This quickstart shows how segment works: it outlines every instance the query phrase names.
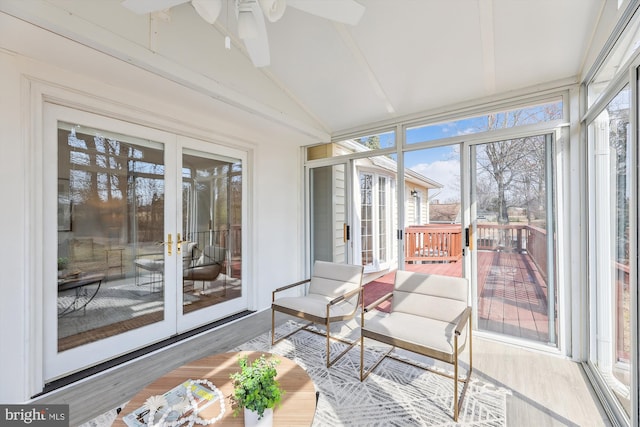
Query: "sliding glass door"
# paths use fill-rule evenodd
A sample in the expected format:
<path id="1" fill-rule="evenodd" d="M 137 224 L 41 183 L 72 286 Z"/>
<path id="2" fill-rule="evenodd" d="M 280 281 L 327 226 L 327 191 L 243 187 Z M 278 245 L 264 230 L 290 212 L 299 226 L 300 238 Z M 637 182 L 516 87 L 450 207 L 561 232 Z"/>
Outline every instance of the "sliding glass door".
<path id="1" fill-rule="evenodd" d="M 471 157 L 471 243 L 476 285 L 477 327 L 481 330 L 556 346 L 558 318 L 555 261 L 553 146 L 551 134 L 545 134 L 468 146 Z"/>

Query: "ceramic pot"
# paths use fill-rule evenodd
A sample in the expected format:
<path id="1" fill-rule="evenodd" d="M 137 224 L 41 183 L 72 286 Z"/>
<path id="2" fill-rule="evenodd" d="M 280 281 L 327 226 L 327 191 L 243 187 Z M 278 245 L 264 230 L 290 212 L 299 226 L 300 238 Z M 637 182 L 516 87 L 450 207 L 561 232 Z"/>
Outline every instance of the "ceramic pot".
<path id="1" fill-rule="evenodd" d="M 258 413 L 250 410 L 244 407 L 244 423 L 245 427 L 271 427 L 273 424 L 273 409 L 269 408 L 265 410 L 261 419 L 258 419 Z"/>

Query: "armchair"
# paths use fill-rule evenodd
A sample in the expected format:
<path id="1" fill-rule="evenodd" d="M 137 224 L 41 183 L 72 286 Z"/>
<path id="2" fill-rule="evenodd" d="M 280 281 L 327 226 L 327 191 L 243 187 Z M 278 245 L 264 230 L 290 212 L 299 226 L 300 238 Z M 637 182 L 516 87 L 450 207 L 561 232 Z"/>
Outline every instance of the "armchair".
<path id="1" fill-rule="evenodd" d="M 195 282 L 196 281 L 202 281 L 204 292 L 205 282 L 211 282 L 217 279 L 223 268 L 224 263 L 226 259 L 226 248 L 209 245 L 204 248 L 200 257 L 195 260 L 192 265 L 185 265 L 183 272 L 183 281 L 187 280 Z M 226 293 L 226 286 L 223 291 Z"/>
<path id="2" fill-rule="evenodd" d="M 453 418 L 456 423 L 472 371 L 472 312 L 468 302 L 468 280 L 463 278 L 415 273 L 398 270 L 396 274 L 393 292 L 386 295 L 364 308 L 361 321 L 361 335 L 360 376 L 362 382 L 380 363 L 385 357 L 396 358 L 390 353 L 397 347 L 454 365 L 454 374 L 450 375 L 437 371 L 433 372 L 454 379 Z M 390 350 L 365 372 L 364 365 L 364 343 L 365 337 L 391 346 Z M 391 311 L 388 316 L 365 319 L 365 314 L 383 302 L 392 299 Z M 461 381 L 458 376 L 459 356 L 469 341 L 469 365 L 466 378 Z M 464 388 L 458 401 L 458 381 L 464 382 Z M 404 363 L 413 364 L 404 359 L 397 359 Z"/>
<path id="3" fill-rule="evenodd" d="M 278 288 L 272 292 L 272 332 L 271 341 L 273 345 L 299 331 L 304 330 L 326 336 L 326 363 L 328 368 L 356 344 L 358 340 L 351 342 L 330 335 L 331 323 L 349 320 L 355 317 L 362 295 L 362 284 L 363 266 L 316 261 L 314 265 L 313 275 L 308 279 Z M 282 312 L 310 322 L 286 335 L 275 339 L 275 312 Z M 277 293 L 300 286 L 309 283 L 307 292 L 302 296 L 276 298 Z M 350 345 L 331 361 L 330 354 L 330 343 L 331 339 Z M 322 324 L 325 328 L 325 334 L 307 328 L 313 324 Z"/>
<path id="4" fill-rule="evenodd" d="M 151 292 L 153 289 L 155 284 L 158 283 L 164 284 L 164 252 L 155 252 L 153 253 L 140 254 L 134 261 L 135 273 L 135 282 L 137 286 L 149 284 Z M 195 242 L 184 241 L 186 242 L 182 242 L 182 260 L 183 268 L 187 267 L 193 263 L 193 252 L 196 246 Z M 148 282 L 140 282 L 141 274 L 140 270 L 145 270 L 150 276 Z"/>

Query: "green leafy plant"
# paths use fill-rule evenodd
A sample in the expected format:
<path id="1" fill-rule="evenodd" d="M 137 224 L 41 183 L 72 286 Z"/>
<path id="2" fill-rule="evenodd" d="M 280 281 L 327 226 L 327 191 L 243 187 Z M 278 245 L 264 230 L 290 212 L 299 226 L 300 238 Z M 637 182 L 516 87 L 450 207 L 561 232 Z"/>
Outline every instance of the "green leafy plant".
<path id="1" fill-rule="evenodd" d="M 268 358 L 263 354 L 251 363 L 248 360 L 247 355 L 239 357 L 238 361 L 241 371 L 230 374 L 234 387 L 234 392 L 232 399 L 235 404 L 234 416 L 238 414 L 243 407 L 258 413 L 258 419 L 262 418 L 266 409 L 273 408 L 280 403 L 284 392 L 280 387 L 279 383 L 275 378 L 277 374 L 276 367 L 281 361 L 272 357 Z"/>

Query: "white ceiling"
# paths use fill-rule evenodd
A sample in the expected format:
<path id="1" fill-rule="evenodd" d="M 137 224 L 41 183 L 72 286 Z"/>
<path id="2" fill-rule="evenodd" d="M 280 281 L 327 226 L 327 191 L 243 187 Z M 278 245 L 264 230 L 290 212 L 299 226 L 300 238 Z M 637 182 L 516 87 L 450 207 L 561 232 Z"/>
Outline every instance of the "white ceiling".
<path id="1" fill-rule="evenodd" d="M 579 0 L 455 0 L 358 0 L 367 8 L 358 26 L 352 27 L 333 23 L 288 8 L 282 20 L 268 26 L 273 63 L 268 69 L 293 95 L 307 109 L 332 132 L 507 92 L 549 82 L 575 78 L 579 75 L 603 2 Z"/>
<path id="2" fill-rule="evenodd" d="M 163 15 L 138 16 L 123 7 L 118 0 L 0 0 L 0 10 L 171 79 L 212 97 L 302 130 L 306 134 L 321 139 L 353 129 L 431 111 L 443 111 L 448 107 L 524 89 L 578 82 L 606 0 L 356 0 L 367 8 L 358 26 L 340 25 L 289 7 L 280 21 L 267 24 L 272 65 L 259 69 L 254 68 L 236 35 L 235 16 L 224 10 L 215 25 L 205 24 L 189 3 L 176 6 Z M 232 51 L 224 50 L 224 37 L 228 33 L 233 39 Z"/>

